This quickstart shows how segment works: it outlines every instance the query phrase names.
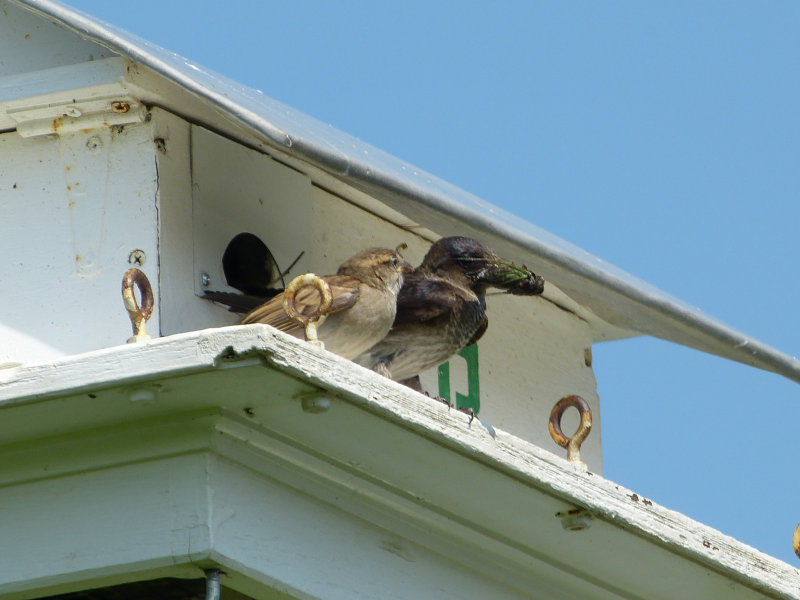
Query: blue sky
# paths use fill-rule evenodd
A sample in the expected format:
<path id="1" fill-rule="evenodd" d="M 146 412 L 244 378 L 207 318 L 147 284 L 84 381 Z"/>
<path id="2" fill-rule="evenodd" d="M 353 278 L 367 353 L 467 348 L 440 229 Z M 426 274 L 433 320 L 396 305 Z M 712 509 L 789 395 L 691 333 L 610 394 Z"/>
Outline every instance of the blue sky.
<path id="1" fill-rule="evenodd" d="M 800 97 L 800 2 L 399 2 L 161 2 L 156 10 L 120 4 L 73 0 L 71 4 L 245 84 L 385 150 L 510 211 L 653 284 L 754 337 L 794 356 L 799 353 L 797 309 L 800 304 L 796 237 L 800 215 Z M 594 364 L 603 411 L 604 468 L 606 477 L 796 566 L 790 538 L 800 518 L 797 437 L 800 408 L 800 387 L 784 378 L 650 338 L 595 345 Z"/>

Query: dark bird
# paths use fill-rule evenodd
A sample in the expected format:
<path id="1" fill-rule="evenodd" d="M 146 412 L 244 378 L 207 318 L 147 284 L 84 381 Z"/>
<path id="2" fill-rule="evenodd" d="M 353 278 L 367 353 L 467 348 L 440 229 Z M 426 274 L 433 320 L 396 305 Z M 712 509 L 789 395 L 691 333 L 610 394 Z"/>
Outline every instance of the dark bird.
<path id="1" fill-rule="evenodd" d="M 456 236 L 443 238 L 433 244 L 421 263 L 412 273 L 405 275 L 403 285 L 398 296 L 397 311 L 391 331 L 377 344 L 356 358 L 355 362 L 420 391 L 418 374 L 443 362 L 461 349 L 478 341 L 488 328 L 485 293 L 489 286 L 504 289 L 509 293 L 520 295 L 535 295 L 543 293 L 544 281 L 525 267 L 521 268 L 501 259 L 486 245 L 472 238 Z"/>
<path id="2" fill-rule="evenodd" d="M 346 358 L 351 359 L 368 349 L 387 334 L 395 317 L 397 295 L 402 285 L 403 273 L 411 271 L 411 266 L 405 262 L 396 250 L 372 248 L 354 255 L 340 266 L 336 274 L 322 277 L 331 289 L 333 301 L 326 318 L 318 327 L 318 339 L 324 343 L 326 349 Z M 300 338 L 304 338 L 304 327 L 288 315 L 284 308 L 284 291 L 246 315 L 242 323 L 265 323 Z M 294 300 L 298 314 L 308 316 L 317 311 L 321 301 L 320 293 L 311 287 L 306 287 L 298 291 Z"/>

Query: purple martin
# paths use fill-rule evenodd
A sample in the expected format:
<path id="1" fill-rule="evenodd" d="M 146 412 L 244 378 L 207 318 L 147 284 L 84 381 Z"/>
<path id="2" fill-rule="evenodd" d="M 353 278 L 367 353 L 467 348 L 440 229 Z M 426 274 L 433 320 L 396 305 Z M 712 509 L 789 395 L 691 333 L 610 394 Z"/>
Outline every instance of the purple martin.
<path id="1" fill-rule="evenodd" d="M 543 292 L 544 280 L 524 267 L 520 268 L 502 259 L 486 245 L 472 238 L 457 236 L 442 238 L 433 244 L 419 266 L 405 277 L 397 301 L 397 310 L 391 330 L 381 341 L 354 359 L 358 363 L 421 392 L 418 374 L 445 361 L 463 348 L 478 341 L 488 328 L 485 293 L 488 287 L 496 287 L 517 295 L 537 295 Z"/>

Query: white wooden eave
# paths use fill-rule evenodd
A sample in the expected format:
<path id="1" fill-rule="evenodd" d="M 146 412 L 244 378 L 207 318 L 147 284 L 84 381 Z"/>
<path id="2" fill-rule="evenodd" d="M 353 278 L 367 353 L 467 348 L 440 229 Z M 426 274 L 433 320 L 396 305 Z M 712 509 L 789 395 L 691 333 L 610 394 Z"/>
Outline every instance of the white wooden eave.
<path id="1" fill-rule="evenodd" d="M 160 576 L 200 577 L 202 568 L 219 564 L 226 574 L 223 585 L 258 598 L 799 598 L 800 571 L 720 533 L 664 508 L 597 475 L 574 468 L 561 457 L 498 430 L 494 438 L 482 423 L 373 373 L 264 325 L 203 330 L 69 357 L 52 362 L 0 370 L 0 441 L 8 468 L 3 470 L 0 536 L 6 549 L 0 565 L 0 598 L 22 598 Z M 589 530 L 566 532 L 555 514 L 576 507 L 594 515 Z M 330 402 L 329 410 L 314 412 L 305 409 Z"/>

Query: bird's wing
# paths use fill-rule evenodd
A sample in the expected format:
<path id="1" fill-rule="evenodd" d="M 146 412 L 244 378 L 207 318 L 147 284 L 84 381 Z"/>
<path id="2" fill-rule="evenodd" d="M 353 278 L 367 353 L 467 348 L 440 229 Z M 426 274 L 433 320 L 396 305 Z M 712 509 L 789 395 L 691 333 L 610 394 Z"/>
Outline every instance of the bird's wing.
<path id="1" fill-rule="evenodd" d="M 361 282 L 356 278 L 344 275 L 334 275 L 323 278 L 331 288 L 333 300 L 332 305 L 329 312 L 332 313 L 352 307 L 359 299 L 361 292 Z M 316 307 L 318 301 L 315 301 L 314 306 Z"/>
<path id="2" fill-rule="evenodd" d="M 423 274 L 411 273 L 405 277 L 403 286 L 398 296 L 397 305 L 397 312 L 394 325 L 425 322 L 450 313 L 464 302 L 463 290 L 444 279 Z"/>
<path id="3" fill-rule="evenodd" d="M 263 304 L 271 297 L 280 292 L 276 289 L 276 293 L 269 296 L 260 296 L 230 292 L 214 291 L 206 291 L 203 297 L 214 302 L 222 304 L 227 306 L 230 312 L 245 314 Z"/>
<path id="4" fill-rule="evenodd" d="M 242 324 L 255 323 L 262 323 L 267 324 L 287 332 L 300 327 L 300 325 L 286 313 L 283 307 L 284 294 L 282 293 L 273 299 L 252 311 L 243 319 Z M 327 282 L 331 289 L 333 300 L 329 313 L 337 312 L 353 306 L 359 298 L 360 292 L 360 282 L 356 279 L 348 276 L 334 275 L 321 278 Z M 301 289 L 295 296 L 295 303 L 298 313 L 302 315 L 311 315 L 318 308 L 320 301 L 319 293 L 313 288 L 309 286 Z"/>
<path id="5" fill-rule="evenodd" d="M 480 338 L 484 335 L 488 327 L 488 318 L 485 312 L 478 327 L 472 337 L 465 346 L 469 346 L 478 342 Z"/>
<path id="6" fill-rule="evenodd" d="M 262 323 L 271 325 L 283 331 L 288 331 L 299 327 L 298 323 L 291 319 L 285 312 L 283 308 L 283 303 L 284 295 L 281 293 L 268 302 L 258 307 L 246 315 L 242 321 L 243 324 L 256 323 Z"/>

